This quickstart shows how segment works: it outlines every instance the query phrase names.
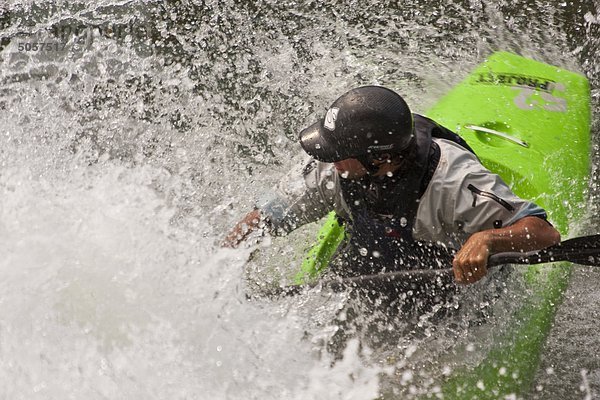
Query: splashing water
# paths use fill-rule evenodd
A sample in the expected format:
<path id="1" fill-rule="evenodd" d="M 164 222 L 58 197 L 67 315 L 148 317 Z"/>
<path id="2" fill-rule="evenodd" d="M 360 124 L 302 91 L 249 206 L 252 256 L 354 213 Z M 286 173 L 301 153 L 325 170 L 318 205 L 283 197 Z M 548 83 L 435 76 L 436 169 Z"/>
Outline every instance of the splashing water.
<path id="1" fill-rule="evenodd" d="M 489 341 L 501 336 L 502 324 L 524 294 L 518 290 L 519 277 L 489 281 L 496 292 L 504 292 L 507 302 L 476 289 L 465 295 L 471 306 L 462 308 L 455 301 L 440 306 L 411 320 L 394 319 L 352 297 L 315 292 L 276 301 L 248 299 L 244 268 L 252 249 L 226 250 L 218 242 L 255 199 L 297 163 L 301 150 L 292 140 L 347 88 L 361 84 L 385 84 L 402 92 L 417 113 L 428 107 L 494 49 L 512 50 L 553 64 L 584 71 L 591 80 L 594 111 L 600 110 L 598 53 L 598 6 L 586 2 L 553 5 L 535 1 L 406 1 L 401 4 L 382 0 L 359 6 L 352 1 L 301 5 L 293 2 L 19 2 L 0 7 L 0 397 L 27 398 L 374 398 L 379 394 L 411 398 L 440 391 L 430 380 L 432 374 L 450 374 L 457 362 L 476 363 Z M 592 373 L 577 376 L 578 383 L 567 393 L 577 393 L 583 375 L 588 393 L 598 387 Z M 274 240 L 262 246 L 279 246 L 293 254 L 301 244 Z M 537 384 L 552 391 L 552 377 Z M 441 323 L 437 314 L 455 313 Z M 330 351 L 332 341 L 341 344 L 337 352 Z M 305 238 L 314 234 L 314 227 L 306 227 Z M 592 188 L 592 208 L 595 207 L 595 180 Z"/>

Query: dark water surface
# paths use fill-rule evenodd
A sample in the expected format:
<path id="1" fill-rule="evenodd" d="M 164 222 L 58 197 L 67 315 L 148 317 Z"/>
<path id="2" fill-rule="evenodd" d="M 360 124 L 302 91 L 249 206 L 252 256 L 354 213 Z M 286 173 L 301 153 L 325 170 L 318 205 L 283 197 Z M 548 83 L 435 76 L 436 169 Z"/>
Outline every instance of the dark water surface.
<path id="1" fill-rule="evenodd" d="M 276 302 L 246 301 L 243 268 L 249 250 L 225 251 L 216 245 L 226 231 L 260 196 L 296 164 L 301 152 L 294 140 L 298 131 L 317 118 L 340 93 L 360 84 L 385 84 L 403 94 L 416 112 L 423 112 L 493 51 L 506 50 L 588 75 L 592 89 L 594 156 L 588 213 L 582 221 L 573 221 L 573 231 L 584 234 L 600 230 L 598 175 L 600 115 L 600 3 L 596 1 L 503 1 L 455 0 L 282 2 L 270 1 L 94 1 L 0 2 L 0 278 L 0 397 L 13 399 L 84 398 L 258 398 L 262 399 L 373 398 L 382 384 L 402 399 L 436 391 L 421 368 L 445 374 L 453 364 L 431 361 L 457 337 L 435 337 L 441 330 L 428 315 L 417 320 L 419 336 L 399 337 L 394 351 L 360 349 L 358 340 L 348 339 L 342 361 L 335 362 L 322 345 L 336 335 L 331 320 L 348 300 L 343 296 L 308 296 Z M 598 313 L 600 272 L 577 266 L 549 337 L 529 399 L 580 399 L 600 397 L 600 354 Z M 498 327 L 520 299 L 517 294 L 493 307 Z M 443 327 L 459 334 L 475 322 L 467 315 Z M 489 301 L 475 293 L 474 309 L 485 316 Z M 477 354 L 466 344 L 465 359 L 477 361 Z"/>

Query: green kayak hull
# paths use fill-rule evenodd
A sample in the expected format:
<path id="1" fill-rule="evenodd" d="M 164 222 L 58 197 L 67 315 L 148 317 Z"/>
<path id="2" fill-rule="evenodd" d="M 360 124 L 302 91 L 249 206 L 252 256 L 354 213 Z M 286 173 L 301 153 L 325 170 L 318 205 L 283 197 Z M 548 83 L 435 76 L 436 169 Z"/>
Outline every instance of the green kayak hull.
<path id="1" fill-rule="evenodd" d="M 566 238 L 569 234 L 570 225 L 582 216 L 590 170 L 590 93 L 588 80 L 582 75 L 507 52 L 495 52 L 429 110 L 426 115 L 462 136 L 475 151 L 485 166 L 502 177 L 519 196 L 533 201 L 547 210 L 549 219 Z M 477 366 L 458 367 L 440 384 L 438 393 L 430 396 L 437 398 L 442 395 L 444 399 L 496 399 L 511 395 L 522 395 L 529 392 L 538 366 L 542 347 L 569 278 L 571 265 L 567 262 L 526 267 L 525 280 L 531 294 L 512 320 L 511 325 Z M 330 214 L 318 234 L 317 244 L 309 251 L 296 278 L 298 284 L 316 279 L 326 266 L 344 235 L 344 229 L 337 223 L 334 215 Z"/>

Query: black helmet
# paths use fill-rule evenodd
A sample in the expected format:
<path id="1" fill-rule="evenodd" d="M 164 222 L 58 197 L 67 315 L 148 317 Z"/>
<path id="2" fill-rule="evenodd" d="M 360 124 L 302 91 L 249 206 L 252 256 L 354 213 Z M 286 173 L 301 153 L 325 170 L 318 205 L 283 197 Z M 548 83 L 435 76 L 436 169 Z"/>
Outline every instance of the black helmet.
<path id="1" fill-rule="evenodd" d="M 400 95 L 387 88 L 375 86 L 366 86 L 350 90 L 335 101 L 328 111 L 324 119 L 303 130 L 300 134 L 300 142 L 304 150 L 310 155 L 318 160 L 325 162 L 335 162 L 349 158 L 366 159 L 371 159 L 378 154 L 386 153 L 399 154 L 408 150 L 415 141 L 413 131 L 413 118 L 409 107 Z"/>

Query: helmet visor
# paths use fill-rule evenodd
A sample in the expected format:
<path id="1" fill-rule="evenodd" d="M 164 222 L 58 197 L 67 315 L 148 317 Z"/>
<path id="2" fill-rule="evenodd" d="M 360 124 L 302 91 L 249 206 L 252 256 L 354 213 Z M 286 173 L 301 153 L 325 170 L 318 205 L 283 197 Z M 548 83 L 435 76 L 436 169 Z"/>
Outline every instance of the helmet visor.
<path id="1" fill-rule="evenodd" d="M 337 143 L 332 143 L 326 139 L 328 133 L 332 133 L 323 128 L 323 120 L 316 123 L 301 131 L 299 137 L 300 144 L 307 153 L 316 159 L 323 162 L 336 162 L 351 157 L 351 155 L 341 151 L 343 148 Z"/>

